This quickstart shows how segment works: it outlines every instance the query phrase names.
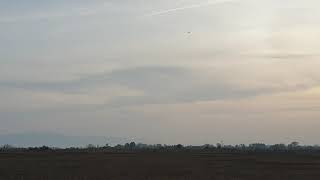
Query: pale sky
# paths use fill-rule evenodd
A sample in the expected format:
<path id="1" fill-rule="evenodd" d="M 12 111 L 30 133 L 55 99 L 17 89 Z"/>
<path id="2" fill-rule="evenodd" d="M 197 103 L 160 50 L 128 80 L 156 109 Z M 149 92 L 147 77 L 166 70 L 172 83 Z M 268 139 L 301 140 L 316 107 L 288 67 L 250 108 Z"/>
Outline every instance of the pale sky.
<path id="1" fill-rule="evenodd" d="M 214 144 L 222 140 L 227 144 L 234 144 L 259 142 L 270 143 L 288 143 L 292 141 L 298 141 L 305 144 L 318 144 L 320 133 L 320 63 L 319 59 L 320 35 L 320 2 L 316 0 L 131 0 L 30 0 L 26 1 L 12 0 L 0 0 L 0 134 L 27 132 L 51 132 L 69 135 L 95 135 L 143 139 L 145 143 L 188 144 Z"/>

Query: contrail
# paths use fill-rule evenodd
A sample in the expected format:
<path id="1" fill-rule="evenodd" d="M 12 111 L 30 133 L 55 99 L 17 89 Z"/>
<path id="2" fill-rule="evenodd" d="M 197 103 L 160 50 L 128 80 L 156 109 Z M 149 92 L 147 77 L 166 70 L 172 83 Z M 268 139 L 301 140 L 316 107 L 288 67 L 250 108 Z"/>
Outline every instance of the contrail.
<path id="1" fill-rule="evenodd" d="M 211 5 L 215 5 L 229 2 L 234 1 L 236 0 L 217 0 L 215 1 L 209 1 L 204 3 L 189 5 L 190 6 L 186 6 L 170 9 L 169 9 L 158 11 L 145 15 L 146 17 L 150 17 L 155 16 L 162 15 L 175 12 L 177 11 L 181 11 L 191 9 L 203 7 Z"/>

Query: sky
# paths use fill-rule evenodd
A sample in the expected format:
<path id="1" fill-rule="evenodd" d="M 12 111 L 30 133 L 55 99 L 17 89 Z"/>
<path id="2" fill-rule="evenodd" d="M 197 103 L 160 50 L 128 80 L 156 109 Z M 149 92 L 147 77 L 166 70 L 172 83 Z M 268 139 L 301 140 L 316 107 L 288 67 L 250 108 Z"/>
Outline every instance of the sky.
<path id="1" fill-rule="evenodd" d="M 298 141 L 305 144 L 317 144 L 320 133 L 320 70 L 319 52 L 320 42 L 320 2 L 316 0 L 151 0 L 54 0 L 0 0 L 0 134 L 35 132 L 47 132 L 78 136 L 102 136 L 136 138 L 146 143 L 181 144 L 214 144 L 221 141 L 227 144 L 235 144 L 259 142 L 268 143 L 288 143 L 292 141 Z"/>

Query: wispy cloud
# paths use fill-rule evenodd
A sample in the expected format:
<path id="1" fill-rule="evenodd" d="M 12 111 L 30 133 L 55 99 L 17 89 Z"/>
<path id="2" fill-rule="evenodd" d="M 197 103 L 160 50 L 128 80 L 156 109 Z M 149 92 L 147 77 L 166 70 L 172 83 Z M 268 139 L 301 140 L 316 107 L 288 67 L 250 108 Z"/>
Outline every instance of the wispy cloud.
<path id="1" fill-rule="evenodd" d="M 185 10 L 197 8 L 204 7 L 212 5 L 216 5 L 231 2 L 236 0 L 217 0 L 213 1 L 208 1 L 203 3 L 188 5 L 189 6 L 185 6 L 169 9 L 157 11 L 155 11 L 151 13 L 145 15 L 146 17 L 150 17 L 155 16 L 167 14 Z"/>
<path id="2" fill-rule="evenodd" d="M 242 54 L 242 55 L 250 57 L 268 58 L 269 59 L 279 59 L 290 60 L 300 59 L 305 60 L 305 58 L 310 58 L 317 57 L 320 55 L 318 54 L 305 53 L 287 52 L 274 53 L 270 52 L 272 53 L 248 54 Z"/>

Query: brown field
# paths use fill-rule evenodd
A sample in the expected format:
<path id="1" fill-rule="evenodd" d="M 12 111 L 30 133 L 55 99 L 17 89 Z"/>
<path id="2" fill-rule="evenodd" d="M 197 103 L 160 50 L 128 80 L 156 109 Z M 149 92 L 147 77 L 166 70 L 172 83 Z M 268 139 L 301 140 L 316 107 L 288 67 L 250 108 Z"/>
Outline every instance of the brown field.
<path id="1" fill-rule="evenodd" d="M 193 179 L 198 180 L 202 179 L 223 180 L 251 180 L 255 179 L 264 180 L 299 180 L 320 179 L 320 156 L 285 154 L 248 154 L 226 153 L 186 153 L 182 152 L 158 153 L 101 153 L 55 153 L 51 152 L 33 153 L 29 152 L 27 153 L 0 153 L 0 180 L 110 180 L 188 180 Z"/>

